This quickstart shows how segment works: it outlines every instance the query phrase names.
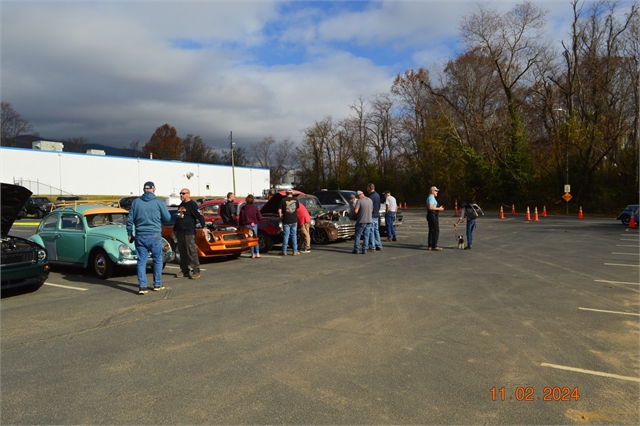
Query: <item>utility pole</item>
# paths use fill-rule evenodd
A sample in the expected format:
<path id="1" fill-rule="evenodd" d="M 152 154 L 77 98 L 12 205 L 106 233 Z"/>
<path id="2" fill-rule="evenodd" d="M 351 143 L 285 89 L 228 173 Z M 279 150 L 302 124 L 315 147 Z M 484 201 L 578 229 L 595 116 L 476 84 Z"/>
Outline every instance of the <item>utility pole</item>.
<path id="1" fill-rule="evenodd" d="M 234 196 L 236 193 L 236 187 L 235 174 L 234 153 L 234 145 L 235 145 L 232 138 L 232 131 L 230 131 L 230 137 L 229 135 L 230 142 L 231 160 L 232 170 L 233 188 Z"/>

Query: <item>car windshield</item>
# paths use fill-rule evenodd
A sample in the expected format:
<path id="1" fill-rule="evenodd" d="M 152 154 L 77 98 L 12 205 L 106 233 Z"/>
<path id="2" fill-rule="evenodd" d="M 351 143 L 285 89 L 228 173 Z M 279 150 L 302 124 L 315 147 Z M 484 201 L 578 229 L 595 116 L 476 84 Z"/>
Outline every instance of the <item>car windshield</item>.
<path id="1" fill-rule="evenodd" d="M 127 214 L 123 213 L 108 213 L 104 214 L 100 213 L 102 214 L 88 215 L 86 217 L 87 223 L 91 229 L 92 228 L 100 226 L 111 225 L 115 224 L 118 225 L 125 225 L 127 220 Z"/>
<path id="2" fill-rule="evenodd" d="M 213 205 L 208 205 L 201 208 L 202 213 L 205 217 L 210 216 L 215 216 L 219 214 L 219 209 L 220 205 L 218 204 L 211 204 Z"/>
<path id="3" fill-rule="evenodd" d="M 323 209 L 319 202 L 316 198 L 310 198 L 304 197 L 306 198 L 301 198 L 299 201 L 305 206 L 307 210 L 316 209 Z"/>

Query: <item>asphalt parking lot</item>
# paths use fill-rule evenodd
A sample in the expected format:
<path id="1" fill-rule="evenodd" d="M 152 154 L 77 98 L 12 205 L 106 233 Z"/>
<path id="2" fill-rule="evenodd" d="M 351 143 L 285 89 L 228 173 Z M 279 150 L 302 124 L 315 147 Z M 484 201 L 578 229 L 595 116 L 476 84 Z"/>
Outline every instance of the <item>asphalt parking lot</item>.
<path id="1" fill-rule="evenodd" d="M 627 229 L 611 218 L 548 217 L 525 223 L 523 215 L 499 219 L 495 213 L 479 219 L 472 251 L 457 250 L 450 211 L 440 216 L 442 252 L 426 251 L 427 226 L 423 211 L 407 210 L 396 243 L 384 243 L 383 252 L 353 255 L 352 241 L 312 247 L 311 254 L 281 257 L 274 250 L 261 258 L 205 261 L 201 280 L 175 279 L 176 265 L 166 267 L 163 277 L 167 290 L 138 297 L 135 273 L 121 273 L 103 282 L 78 269 L 54 268 L 46 284 L 37 292 L 1 299 L 1 403 L 3 424 L 631 424 L 640 424 L 640 305 L 638 229 Z"/>

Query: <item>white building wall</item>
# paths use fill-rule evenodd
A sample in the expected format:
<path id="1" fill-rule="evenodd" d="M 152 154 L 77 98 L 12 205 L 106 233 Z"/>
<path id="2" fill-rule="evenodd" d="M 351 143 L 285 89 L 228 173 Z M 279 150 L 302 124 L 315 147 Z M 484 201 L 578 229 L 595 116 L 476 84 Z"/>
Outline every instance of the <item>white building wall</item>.
<path id="1" fill-rule="evenodd" d="M 113 195 L 120 196 L 141 194 L 144 182 L 151 181 L 155 182 L 157 196 L 166 196 L 178 193 L 181 188 L 189 188 L 193 196 L 226 196 L 227 192 L 233 191 L 233 169 L 235 169 L 236 194 L 241 197 L 251 194 L 260 195 L 263 189 L 268 189 L 270 185 L 268 169 L 215 165 L 151 159 L 107 156 L 96 156 L 79 153 L 69 153 L 0 147 L 0 178 L 2 182 L 21 184 L 36 194 L 47 195 L 71 194 L 78 195 Z M 191 179 L 187 178 L 188 173 L 193 173 Z"/>

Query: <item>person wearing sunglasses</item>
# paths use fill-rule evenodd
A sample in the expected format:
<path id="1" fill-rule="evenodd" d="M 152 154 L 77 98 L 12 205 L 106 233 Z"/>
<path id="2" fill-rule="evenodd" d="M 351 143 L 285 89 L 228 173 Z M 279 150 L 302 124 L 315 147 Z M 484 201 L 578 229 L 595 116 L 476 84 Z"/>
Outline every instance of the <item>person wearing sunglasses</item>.
<path id="1" fill-rule="evenodd" d="M 196 244 L 196 224 L 200 224 L 202 236 L 206 236 L 207 231 L 204 218 L 199 209 L 197 203 L 190 198 L 190 190 L 184 187 L 180 192 L 181 203 L 178 207 L 176 215 L 176 220 L 173 230 L 173 235 L 177 241 L 178 252 L 180 253 L 180 266 L 181 270 L 176 274 L 176 278 L 180 278 L 187 277 L 193 279 L 197 279 L 201 277 L 199 259 Z"/>

